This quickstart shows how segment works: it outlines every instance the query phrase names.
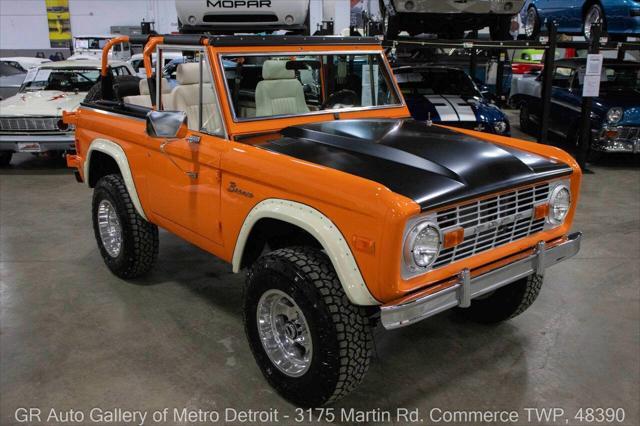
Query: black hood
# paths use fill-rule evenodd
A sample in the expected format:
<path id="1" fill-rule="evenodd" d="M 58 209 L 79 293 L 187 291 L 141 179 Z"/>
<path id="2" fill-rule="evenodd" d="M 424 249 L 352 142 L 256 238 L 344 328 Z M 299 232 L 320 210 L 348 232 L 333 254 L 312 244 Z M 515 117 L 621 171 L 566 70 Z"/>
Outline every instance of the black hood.
<path id="1" fill-rule="evenodd" d="M 572 170 L 568 165 L 520 150 L 487 142 L 481 139 L 439 127 L 412 120 L 343 120 L 289 127 L 281 131 L 283 138 L 258 145 L 262 148 L 335 169 L 377 182 L 398 193 L 414 200 L 424 209 L 431 209 L 489 193 L 558 176 L 570 174 Z"/>

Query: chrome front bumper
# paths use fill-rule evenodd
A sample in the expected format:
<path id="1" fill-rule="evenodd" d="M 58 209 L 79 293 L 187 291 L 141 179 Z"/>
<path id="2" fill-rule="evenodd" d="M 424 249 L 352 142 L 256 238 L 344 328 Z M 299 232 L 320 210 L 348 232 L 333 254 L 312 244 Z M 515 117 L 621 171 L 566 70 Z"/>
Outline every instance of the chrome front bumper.
<path id="1" fill-rule="evenodd" d="M 582 234 L 578 232 L 568 236 L 566 241 L 547 249 L 544 242 L 540 242 L 532 255 L 486 273 L 472 278 L 469 270 L 465 270 L 459 275 L 458 282 L 438 292 L 422 296 L 418 294 L 413 298 L 404 298 L 398 303 L 392 302 L 381 307 L 381 323 L 387 329 L 394 329 L 409 325 L 454 307 L 469 307 L 472 300 L 532 274 L 544 275 L 545 269 L 571 257 L 579 252 Z"/>
<path id="2" fill-rule="evenodd" d="M 21 144 L 34 143 L 39 144 L 39 152 L 52 151 L 70 151 L 75 150 L 75 139 L 73 131 L 72 133 L 50 134 L 30 134 L 26 135 L 22 134 L 0 134 L 0 151 L 22 152 L 20 148 Z M 34 152 L 29 150 L 23 152 Z"/>
<path id="3" fill-rule="evenodd" d="M 640 153 L 640 127 L 618 126 L 620 127 L 606 127 L 602 130 L 595 130 L 593 133 L 593 140 L 591 146 L 592 149 L 596 151 L 608 153 L 629 153 L 636 154 Z M 610 130 L 618 132 L 618 136 L 612 139 L 605 137 L 605 132 Z"/>

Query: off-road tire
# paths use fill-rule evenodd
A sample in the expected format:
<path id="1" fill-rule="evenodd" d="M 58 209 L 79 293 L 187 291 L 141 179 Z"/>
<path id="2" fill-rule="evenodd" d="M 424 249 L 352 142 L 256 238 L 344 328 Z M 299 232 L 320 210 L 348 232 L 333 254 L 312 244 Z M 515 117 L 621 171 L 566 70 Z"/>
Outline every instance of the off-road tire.
<path id="1" fill-rule="evenodd" d="M 458 311 L 466 318 L 476 322 L 488 324 L 501 322 L 518 316 L 530 307 L 539 295 L 543 282 L 544 277 L 534 274 L 500 288 L 487 297 L 472 300 L 470 308 L 459 308 Z"/>
<path id="2" fill-rule="evenodd" d="M 109 174 L 98 180 L 93 193 L 92 212 L 94 233 L 100 251 L 106 265 L 116 276 L 125 279 L 136 278 L 146 273 L 151 269 L 157 258 L 159 246 L 158 228 L 140 216 L 137 212 L 121 176 L 117 174 Z M 97 215 L 99 203 L 104 199 L 108 200 L 115 208 L 122 230 L 122 247 L 117 257 L 112 257 L 105 248 L 102 242 L 98 225 Z"/>
<path id="3" fill-rule="evenodd" d="M 140 78 L 136 76 L 126 75 L 114 77 L 113 84 L 113 91 L 116 101 L 122 101 L 124 97 L 131 96 L 135 96 L 140 94 L 139 85 Z M 102 81 L 97 81 L 90 89 L 85 98 L 85 102 L 94 102 L 102 99 Z"/>
<path id="4" fill-rule="evenodd" d="M 250 346 L 257 363 L 268 382 L 280 395 L 297 406 L 315 407 L 333 403 L 353 391 L 362 380 L 368 368 L 372 344 L 371 326 L 363 308 L 350 303 L 330 261 L 324 253 L 314 248 L 304 247 L 293 247 L 280 249 L 263 255 L 253 265 L 247 275 L 244 300 L 244 319 L 245 329 Z M 280 290 L 293 299 L 302 311 L 307 321 L 313 346 L 311 363 L 307 371 L 299 377 L 292 377 L 285 374 L 274 365 L 265 351 L 257 327 L 257 308 L 261 296 L 270 289 Z"/>
<path id="5" fill-rule="evenodd" d="M 11 161 L 13 155 L 13 151 L 0 151 L 0 167 L 5 167 L 9 165 Z"/>

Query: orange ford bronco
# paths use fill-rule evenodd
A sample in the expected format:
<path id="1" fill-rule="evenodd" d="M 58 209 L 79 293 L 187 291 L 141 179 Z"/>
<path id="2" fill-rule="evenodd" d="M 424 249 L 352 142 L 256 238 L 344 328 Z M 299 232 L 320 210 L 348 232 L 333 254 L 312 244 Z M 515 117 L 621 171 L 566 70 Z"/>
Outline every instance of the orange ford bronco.
<path id="1" fill-rule="evenodd" d="M 453 307 L 477 322 L 498 322 L 521 314 L 538 297 L 545 269 L 579 252 L 581 233 L 570 234 L 582 173 L 571 156 L 555 148 L 479 132 L 446 128 L 412 120 L 380 45 L 374 39 L 288 36 L 220 36 L 168 35 L 143 39 L 116 38 L 105 47 L 101 81 L 76 112 L 64 115 L 64 122 L 75 127 L 77 154 L 68 156 L 68 165 L 77 169 L 77 178 L 93 188 L 93 225 L 100 252 L 110 270 L 120 278 L 133 278 L 150 271 L 158 254 L 158 227 L 164 228 L 231 264 L 234 272 L 248 270 L 243 310 L 247 337 L 256 360 L 269 383 L 288 400 L 301 406 L 316 406 L 336 401 L 357 387 L 368 367 L 372 341 L 371 328 L 380 322 L 387 330 L 406 326 Z M 143 42 L 147 79 L 123 82 L 108 72 L 107 53 L 115 42 Z M 152 68 L 151 54 L 162 64 L 162 53 L 178 51 L 184 56 L 175 73 Z"/>

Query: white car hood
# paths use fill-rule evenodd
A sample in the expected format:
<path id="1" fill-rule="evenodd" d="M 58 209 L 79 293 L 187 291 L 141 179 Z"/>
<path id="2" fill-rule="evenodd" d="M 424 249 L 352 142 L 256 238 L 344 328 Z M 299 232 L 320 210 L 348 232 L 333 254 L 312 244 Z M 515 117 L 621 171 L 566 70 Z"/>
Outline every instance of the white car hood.
<path id="1" fill-rule="evenodd" d="M 86 96 L 86 92 L 40 91 L 24 92 L 15 95 L 0 102 L 0 116 L 61 116 L 63 110 L 72 111 L 77 109 Z"/>

